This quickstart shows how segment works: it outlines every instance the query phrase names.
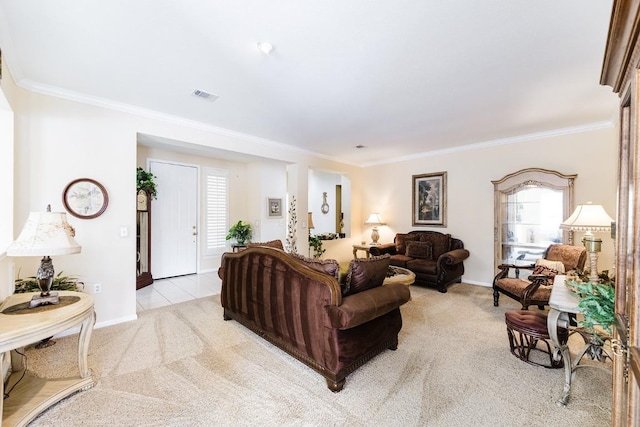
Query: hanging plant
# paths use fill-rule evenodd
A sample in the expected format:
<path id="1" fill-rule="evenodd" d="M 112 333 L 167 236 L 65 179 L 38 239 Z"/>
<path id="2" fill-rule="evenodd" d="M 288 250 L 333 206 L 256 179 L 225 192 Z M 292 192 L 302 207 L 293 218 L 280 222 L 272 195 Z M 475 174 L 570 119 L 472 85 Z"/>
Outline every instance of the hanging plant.
<path id="1" fill-rule="evenodd" d="M 314 252 L 313 257 L 316 258 L 321 258 L 321 257 L 326 251 L 326 249 L 323 249 L 323 243 L 319 236 L 315 236 L 309 235 L 309 246 L 314 249 L 313 250 Z"/>
<path id="2" fill-rule="evenodd" d="M 137 167 L 137 191 L 142 190 L 146 191 L 152 199 L 157 199 L 157 195 L 156 184 L 154 180 L 157 177 L 150 172 L 145 171 L 142 167 Z"/>

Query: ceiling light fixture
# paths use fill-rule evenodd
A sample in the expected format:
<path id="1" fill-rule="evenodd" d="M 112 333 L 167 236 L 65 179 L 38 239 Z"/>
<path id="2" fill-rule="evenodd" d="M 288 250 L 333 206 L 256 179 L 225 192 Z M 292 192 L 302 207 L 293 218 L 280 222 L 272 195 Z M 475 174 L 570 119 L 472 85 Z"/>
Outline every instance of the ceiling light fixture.
<path id="1" fill-rule="evenodd" d="M 259 42 L 257 45 L 259 49 L 263 52 L 267 54 L 270 54 L 274 49 L 275 48 L 273 44 L 268 42 Z"/>

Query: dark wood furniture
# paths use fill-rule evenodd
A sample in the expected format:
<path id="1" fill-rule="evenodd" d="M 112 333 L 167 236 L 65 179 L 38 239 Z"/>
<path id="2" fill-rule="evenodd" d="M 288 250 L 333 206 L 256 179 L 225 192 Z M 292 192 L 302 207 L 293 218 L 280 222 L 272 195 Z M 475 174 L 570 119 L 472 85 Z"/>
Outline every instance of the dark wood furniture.
<path id="1" fill-rule="evenodd" d="M 153 279 L 151 271 L 151 198 L 145 190 L 139 190 L 137 196 L 137 225 L 136 240 L 137 248 L 136 271 L 136 290 L 140 289 L 153 283 Z"/>
<path id="2" fill-rule="evenodd" d="M 400 307 L 410 299 L 409 287 L 398 282 L 382 285 L 343 297 L 340 285 L 336 276 L 316 270 L 303 261 L 279 249 L 263 246 L 251 246 L 241 252 L 223 254 L 218 275 L 223 280 L 220 297 L 225 320 L 235 320 L 323 375 L 330 390 L 337 392 L 343 388 L 346 376 L 386 349 L 396 350 L 398 343 L 398 335 L 402 326 Z"/>
<path id="3" fill-rule="evenodd" d="M 505 316 L 511 353 L 520 359 L 530 364 L 541 366 L 554 369 L 563 367 L 563 363 L 562 359 L 554 360 L 554 347 L 551 342 L 547 327 L 547 316 L 539 312 L 524 310 L 510 310 L 505 312 Z M 568 331 L 564 328 L 558 328 L 557 336 L 562 344 L 566 343 L 568 339 Z M 539 357 L 540 353 L 544 354 L 541 361 Z M 547 358 L 549 363 L 544 363 Z"/>
<path id="4" fill-rule="evenodd" d="M 494 306 L 498 306 L 500 293 L 505 295 L 521 303 L 523 309 L 527 309 L 531 305 L 536 305 L 541 309 L 549 303 L 553 281 L 553 277 L 543 274 L 530 274 L 525 278 L 520 278 L 521 269 L 533 273 L 536 267 L 535 263 L 525 265 L 503 264 L 498 266 L 499 271 L 493 281 L 493 288 Z M 549 246 L 545 252 L 543 258 L 548 261 L 558 261 L 563 263 L 565 271 L 560 273 L 583 269 L 587 254 L 586 249 L 582 246 L 554 244 Z"/>
<path id="5" fill-rule="evenodd" d="M 448 285 L 461 282 L 461 278 L 464 273 L 464 266 L 463 261 L 469 257 L 469 251 L 465 249 L 462 241 L 449 235 L 435 231 L 415 230 L 405 234 L 397 233 L 393 243 L 371 246 L 369 250 L 370 254 L 376 256 L 387 254 L 391 255 L 391 265 L 408 269 L 416 274 L 415 285 L 434 287 L 443 293 L 447 292 Z M 423 246 L 428 245 L 427 251 L 422 253 L 412 253 L 410 247 L 413 243 Z"/>

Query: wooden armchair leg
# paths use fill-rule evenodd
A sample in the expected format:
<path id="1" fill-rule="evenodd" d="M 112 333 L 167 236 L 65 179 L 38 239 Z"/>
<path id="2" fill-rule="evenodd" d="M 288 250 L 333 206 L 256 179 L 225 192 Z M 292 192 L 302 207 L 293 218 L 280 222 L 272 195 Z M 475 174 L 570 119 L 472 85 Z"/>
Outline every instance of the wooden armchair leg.
<path id="1" fill-rule="evenodd" d="M 493 292 L 493 304 L 495 307 L 499 306 L 499 291 L 496 289 L 494 289 Z"/>

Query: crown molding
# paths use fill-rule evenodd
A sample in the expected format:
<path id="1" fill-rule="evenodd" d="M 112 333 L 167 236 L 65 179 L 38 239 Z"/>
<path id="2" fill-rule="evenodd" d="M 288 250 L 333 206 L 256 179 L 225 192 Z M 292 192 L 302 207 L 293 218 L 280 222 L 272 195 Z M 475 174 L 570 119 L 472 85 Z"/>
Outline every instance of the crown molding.
<path id="1" fill-rule="evenodd" d="M 522 135 L 518 136 L 470 144 L 454 147 L 430 151 L 417 154 L 387 159 L 378 162 L 374 162 L 363 164 L 362 167 L 371 167 L 386 164 L 438 156 L 480 149 L 524 142 L 538 139 L 554 137 L 585 132 L 613 127 L 613 121 L 600 121 L 578 126 L 564 128 Z"/>
<path id="2" fill-rule="evenodd" d="M 29 79 L 23 79 L 19 81 L 18 86 L 30 91 L 58 98 L 94 106 L 161 121 L 173 124 L 237 139 L 255 144 L 290 152 L 294 154 L 303 155 L 330 160 L 336 162 L 335 158 L 323 154 L 300 148 L 296 146 L 219 127 L 201 122 L 148 109 L 99 97 L 92 96 L 50 85 L 43 84 Z M 359 165 L 344 161 L 339 162 L 357 167 Z M 253 154 L 249 152 L 245 154 Z"/>

